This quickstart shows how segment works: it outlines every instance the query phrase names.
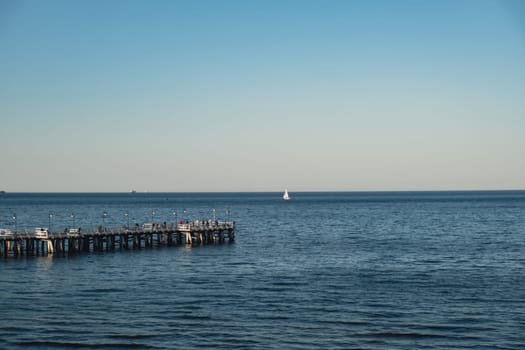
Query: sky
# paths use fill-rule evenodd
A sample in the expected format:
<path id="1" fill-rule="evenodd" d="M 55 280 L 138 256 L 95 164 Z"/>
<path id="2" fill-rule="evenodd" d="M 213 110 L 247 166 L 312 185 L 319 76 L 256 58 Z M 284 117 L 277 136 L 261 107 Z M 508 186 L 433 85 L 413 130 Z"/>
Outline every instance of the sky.
<path id="1" fill-rule="evenodd" d="M 285 0 L 91 1 L 28 1 L 0 0 L 0 190 L 19 192 L 225 191 L 356 191 L 525 189 L 525 3 L 519 0 L 367 1 L 289 1 Z"/>

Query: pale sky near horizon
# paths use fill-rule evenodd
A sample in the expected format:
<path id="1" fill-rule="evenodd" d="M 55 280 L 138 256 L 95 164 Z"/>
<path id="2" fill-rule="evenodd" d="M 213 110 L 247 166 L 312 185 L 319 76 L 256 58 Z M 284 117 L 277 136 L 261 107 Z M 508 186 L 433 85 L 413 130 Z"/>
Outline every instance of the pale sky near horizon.
<path id="1" fill-rule="evenodd" d="M 13 191 L 200 191 L 304 191 L 496 189 L 525 189 L 525 2 L 484 0 L 404 1 L 72 1 L 0 1 L 0 190 Z"/>

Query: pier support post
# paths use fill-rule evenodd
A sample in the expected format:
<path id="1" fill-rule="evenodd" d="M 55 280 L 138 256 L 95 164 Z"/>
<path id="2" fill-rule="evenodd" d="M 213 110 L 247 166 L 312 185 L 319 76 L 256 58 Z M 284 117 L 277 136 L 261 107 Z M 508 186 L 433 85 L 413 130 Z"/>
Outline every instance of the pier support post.
<path id="1" fill-rule="evenodd" d="M 47 254 L 50 255 L 48 254 L 53 254 L 54 252 L 53 245 L 53 241 L 51 240 L 47 240 Z"/>
<path id="2" fill-rule="evenodd" d="M 192 243 L 192 238 L 191 233 L 187 232 L 185 234 L 185 240 L 187 245 L 191 245 Z"/>
<path id="3" fill-rule="evenodd" d="M 5 241 L 4 242 L 4 256 L 8 257 L 7 256 L 9 255 L 10 248 L 11 250 L 11 241 L 7 240 Z"/>
<path id="4" fill-rule="evenodd" d="M 107 250 L 114 250 L 115 248 L 115 239 L 116 235 L 110 235 L 108 238 L 107 246 Z"/>
<path id="5" fill-rule="evenodd" d="M 90 248 L 90 239 L 89 237 L 85 237 L 83 240 L 83 246 L 82 248 L 84 252 L 89 252 Z"/>

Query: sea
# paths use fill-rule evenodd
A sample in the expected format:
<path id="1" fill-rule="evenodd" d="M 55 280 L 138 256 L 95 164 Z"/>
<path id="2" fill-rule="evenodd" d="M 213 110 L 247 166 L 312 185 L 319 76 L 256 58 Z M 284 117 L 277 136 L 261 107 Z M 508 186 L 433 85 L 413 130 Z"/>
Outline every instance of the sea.
<path id="1" fill-rule="evenodd" d="M 0 262 L 0 349 L 9 349 L 449 349 L 525 349 L 525 191 L 379 192 L 290 192 L 291 201 L 283 201 L 280 193 L 0 193 L 0 227 L 20 231 L 49 226 L 52 232 L 61 232 L 67 227 L 81 227 L 84 232 L 100 225 L 117 228 L 138 223 L 212 219 L 236 221 L 235 243 L 132 249 L 64 256 L 1 257 Z"/>

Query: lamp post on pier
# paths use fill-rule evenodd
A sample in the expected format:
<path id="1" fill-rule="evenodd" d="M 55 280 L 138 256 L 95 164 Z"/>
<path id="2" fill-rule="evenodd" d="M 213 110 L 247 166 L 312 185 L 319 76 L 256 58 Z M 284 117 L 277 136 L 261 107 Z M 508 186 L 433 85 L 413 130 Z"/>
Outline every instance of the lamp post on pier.
<path id="1" fill-rule="evenodd" d="M 76 214 L 72 213 L 71 212 L 70 217 L 72 220 L 72 224 L 73 222 L 72 228 L 75 228 L 76 224 L 75 226 L 75 215 Z"/>
<path id="2" fill-rule="evenodd" d="M 212 208 L 213 217 L 213 221 L 215 224 L 216 220 L 216 209 L 214 208 Z"/>
<path id="3" fill-rule="evenodd" d="M 127 220 L 127 224 L 126 229 L 129 230 L 129 212 L 127 211 L 126 210 L 125 214 L 124 214 Z"/>
<path id="4" fill-rule="evenodd" d="M 102 215 L 103 221 L 103 230 L 106 231 L 106 218 L 108 215 L 106 211 L 104 211 Z"/>
<path id="5" fill-rule="evenodd" d="M 52 224 L 53 213 L 51 211 L 48 216 L 49 218 L 49 232 L 53 231 L 52 230 L 51 224 Z"/>
<path id="6" fill-rule="evenodd" d="M 12 217 L 14 221 L 15 229 L 15 235 L 17 232 L 17 217 L 16 213 L 13 213 Z"/>
<path id="7" fill-rule="evenodd" d="M 177 214 L 176 210 L 173 210 L 174 219 L 175 227 L 177 224 Z"/>

